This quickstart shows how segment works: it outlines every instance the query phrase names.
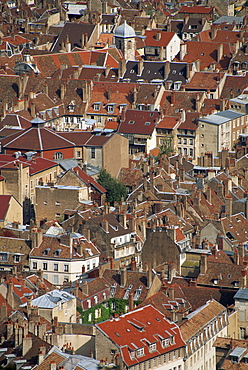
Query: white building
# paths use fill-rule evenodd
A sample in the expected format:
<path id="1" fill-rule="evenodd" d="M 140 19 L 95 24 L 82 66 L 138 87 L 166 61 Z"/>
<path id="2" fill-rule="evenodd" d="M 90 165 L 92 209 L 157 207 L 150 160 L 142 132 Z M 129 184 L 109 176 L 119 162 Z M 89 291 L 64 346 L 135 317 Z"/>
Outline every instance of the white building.
<path id="1" fill-rule="evenodd" d="M 76 233 L 74 234 L 65 234 L 58 236 L 44 235 L 42 242 L 31 250 L 30 255 L 30 270 L 33 272 L 37 272 L 38 270 L 42 270 L 44 274 L 44 278 L 56 286 L 61 286 L 64 282 L 75 281 L 79 275 L 96 267 L 99 266 L 99 260 L 100 252 L 96 246 L 92 242 L 87 240 L 83 235 Z"/>
<path id="2" fill-rule="evenodd" d="M 184 366 L 184 370 L 199 370 L 197 369 L 211 370 L 216 368 L 216 349 L 213 345 L 217 337 L 226 337 L 227 335 L 228 318 L 226 308 L 216 301 L 214 300 L 205 302 L 207 303 L 186 316 L 183 323 L 180 328 L 183 339 L 186 343 L 186 353 Z"/>

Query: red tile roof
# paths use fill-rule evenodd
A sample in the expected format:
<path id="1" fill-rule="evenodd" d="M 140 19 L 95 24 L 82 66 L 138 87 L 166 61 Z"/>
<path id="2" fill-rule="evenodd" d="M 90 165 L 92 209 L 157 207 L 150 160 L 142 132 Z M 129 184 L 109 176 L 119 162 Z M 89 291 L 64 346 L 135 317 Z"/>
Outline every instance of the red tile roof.
<path id="1" fill-rule="evenodd" d="M 11 199 L 11 195 L 0 195 L 0 220 L 3 221 L 5 220 L 7 212 L 8 212 L 10 200 Z"/>
<path id="2" fill-rule="evenodd" d="M 209 14 L 213 12 L 214 11 L 214 7 L 198 6 L 183 6 L 179 11 L 178 13 L 191 14 Z"/>
<path id="3" fill-rule="evenodd" d="M 106 189 L 103 187 L 96 181 L 84 171 L 79 167 L 78 166 L 71 169 L 87 184 L 89 184 L 95 188 L 102 193 L 106 193 Z"/>
<path id="4" fill-rule="evenodd" d="M 159 112 L 144 111 L 138 110 L 127 110 L 125 113 L 124 120 L 120 123 L 119 130 L 120 133 L 129 133 L 146 135 L 150 135 L 154 132 L 155 125 L 160 116 Z"/>
<path id="5" fill-rule="evenodd" d="M 168 321 L 162 313 L 152 306 L 149 305 L 136 310 L 121 316 L 117 319 L 108 320 L 95 325 L 106 335 L 120 348 L 123 360 L 126 365 L 130 367 L 138 363 L 168 352 L 184 346 L 185 344 L 182 338 L 178 327 L 175 323 Z M 140 357 L 135 356 L 132 360 L 130 353 L 140 348 L 144 348 L 144 355 Z M 174 341 L 167 347 L 163 348 L 162 343 L 162 339 L 168 339 L 174 336 Z M 156 343 L 156 350 L 155 354 L 149 351 L 149 343 Z"/>
<path id="6" fill-rule="evenodd" d="M 145 45 L 148 46 L 157 46 L 166 47 L 171 40 L 175 34 L 176 33 L 172 32 L 163 31 L 159 29 L 157 30 L 146 30 L 144 36 L 146 37 L 145 40 Z M 156 34 L 160 33 L 160 38 L 158 39 L 156 38 Z"/>

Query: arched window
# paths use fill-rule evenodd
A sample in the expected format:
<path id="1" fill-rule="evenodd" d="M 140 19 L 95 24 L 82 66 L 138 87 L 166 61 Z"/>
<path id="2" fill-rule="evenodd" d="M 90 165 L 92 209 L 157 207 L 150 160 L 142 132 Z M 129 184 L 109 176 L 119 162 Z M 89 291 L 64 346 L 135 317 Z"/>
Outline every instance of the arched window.
<path id="1" fill-rule="evenodd" d="M 53 158 L 54 160 L 63 159 L 63 153 L 59 152 L 57 152 L 55 153 L 54 154 Z"/>

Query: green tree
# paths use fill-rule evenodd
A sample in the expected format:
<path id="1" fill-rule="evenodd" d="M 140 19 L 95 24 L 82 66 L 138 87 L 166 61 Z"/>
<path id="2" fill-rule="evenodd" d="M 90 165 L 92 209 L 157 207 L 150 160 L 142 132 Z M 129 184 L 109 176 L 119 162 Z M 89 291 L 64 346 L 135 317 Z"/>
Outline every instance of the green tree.
<path id="1" fill-rule="evenodd" d="M 122 197 L 126 198 L 126 186 L 121 183 L 114 178 L 104 169 L 105 170 L 101 170 L 98 176 L 97 180 L 99 184 L 103 186 L 106 190 L 107 192 L 106 197 L 106 201 L 113 205 L 116 200 L 117 202 L 121 201 Z"/>
<path id="2" fill-rule="evenodd" d="M 160 154 L 159 156 L 166 154 L 167 156 L 171 156 L 172 155 L 174 151 L 173 150 L 173 144 L 172 146 L 173 139 L 173 135 L 169 135 L 169 134 L 165 136 L 163 140 L 163 143 L 159 146 Z"/>

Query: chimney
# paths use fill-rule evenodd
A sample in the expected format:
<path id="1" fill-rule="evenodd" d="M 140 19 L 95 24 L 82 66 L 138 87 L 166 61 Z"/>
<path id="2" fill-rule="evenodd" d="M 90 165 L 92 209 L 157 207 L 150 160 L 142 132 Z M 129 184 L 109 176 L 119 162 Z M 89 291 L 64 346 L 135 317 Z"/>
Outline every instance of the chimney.
<path id="1" fill-rule="evenodd" d="M 109 228 L 108 221 L 105 219 L 103 219 L 101 225 L 104 231 L 107 233 L 109 232 Z"/>
<path id="2" fill-rule="evenodd" d="M 186 42 L 184 45 L 183 43 L 181 44 L 180 45 L 179 59 L 181 62 L 184 58 L 187 52 L 187 46 Z"/>
<path id="3" fill-rule="evenodd" d="M 243 289 L 246 288 L 247 284 L 247 268 L 243 268 L 241 271 L 241 287 L 239 288 Z"/>
<path id="4" fill-rule="evenodd" d="M 25 356 L 27 353 L 32 347 L 32 339 L 31 335 L 27 335 L 27 336 L 23 338 L 22 343 L 22 356 Z"/>
<path id="5" fill-rule="evenodd" d="M 156 40 L 156 41 L 160 41 L 161 37 L 161 32 L 157 32 L 155 36 Z"/>
<path id="6" fill-rule="evenodd" d="M 202 254 L 201 256 L 200 263 L 200 274 L 206 274 L 207 270 L 207 256 L 206 254 Z"/>
<path id="7" fill-rule="evenodd" d="M 83 280 L 82 283 L 81 288 L 82 292 L 88 296 L 88 285 L 87 281 Z"/>
<path id="8" fill-rule="evenodd" d="M 90 229 L 88 229 L 84 228 L 82 231 L 82 233 L 87 240 L 90 241 Z"/>
<path id="9" fill-rule="evenodd" d="M 60 99 L 63 100 L 64 100 L 65 96 L 65 92 L 66 88 L 65 87 L 65 83 L 62 83 L 60 87 Z"/>
<path id="10" fill-rule="evenodd" d="M 121 287 L 125 287 L 127 282 L 127 273 L 126 266 L 122 266 L 120 269 L 120 285 Z"/>
<path id="11" fill-rule="evenodd" d="M 107 94 L 107 100 L 110 101 L 111 99 L 111 89 L 108 89 Z"/>
<path id="12" fill-rule="evenodd" d="M 232 196 L 229 194 L 228 193 L 225 197 L 225 206 L 226 216 L 229 217 L 232 215 Z"/>
<path id="13" fill-rule="evenodd" d="M 48 370 L 56 370 L 56 362 L 55 361 L 51 361 L 50 364 L 50 369 Z"/>
<path id="14" fill-rule="evenodd" d="M 223 45 L 222 43 L 218 45 L 217 56 L 217 62 L 219 63 L 223 56 Z"/>
<path id="15" fill-rule="evenodd" d="M 135 217 L 131 217 L 129 220 L 129 231 L 132 232 L 136 232 L 136 221 Z"/>
<path id="16" fill-rule="evenodd" d="M 147 275 L 147 288 L 148 290 L 151 286 L 152 282 L 152 269 L 150 268 L 148 268 Z"/>
<path id="17" fill-rule="evenodd" d="M 214 40 L 217 34 L 217 28 L 212 28 L 211 31 L 211 39 Z"/>
<path id="18" fill-rule="evenodd" d="M 13 334 L 14 331 L 13 326 L 13 322 L 7 322 L 7 335 L 6 339 L 8 340 Z"/>
<path id="19" fill-rule="evenodd" d="M 144 63 L 142 59 L 137 62 L 138 64 L 138 76 L 141 76 L 142 74 L 143 69 L 144 65 Z"/>
<path id="20" fill-rule="evenodd" d="M 45 357 L 46 352 L 46 348 L 43 346 L 39 348 L 38 361 L 38 365 L 40 365 L 43 361 Z"/>
<path id="21" fill-rule="evenodd" d="M 164 78 L 165 80 L 168 76 L 170 71 L 170 62 L 168 61 L 167 60 L 164 64 Z"/>
<path id="22" fill-rule="evenodd" d="M 167 291 L 167 293 L 170 299 L 173 300 L 175 299 L 175 292 L 173 287 L 169 287 Z"/>
<path id="23" fill-rule="evenodd" d="M 0 321 L 1 321 L 7 318 L 8 316 L 6 303 L 4 302 L 3 302 L 0 308 Z"/>
<path id="24" fill-rule="evenodd" d="M 132 290 L 129 294 L 128 300 L 129 304 L 129 311 L 132 311 L 134 308 L 134 298 Z"/>
<path id="25" fill-rule="evenodd" d="M 124 228 L 126 229 L 127 227 L 126 217 L 126 213 L 124 212 L 125 213 L 120 213 L 118 219 L 119 217 L 119 221 L 120 223 L 123 227 Z"/>
<path id="26" fill-rule="evenodd" d="M 212 204 L 212 195 L 211 197 L 212 189 L 209 187 L 208 186 L 206 193 L 208 202 L 211 204 Z"/>
<path id="27" fill-rule="evenodd" d="M 132 257 L 131 260 L 131 271 L 136 271 L 136 262 L 135 257 Z"/>
<path id="28" fill-rule="evenodd" d="M 9 305 L 13 308 L 14 308 L 14 304 L 13 289 L 13 283 L 11 282 L 9 282 L 7 286 L 7 292 L 6 299 Z"/>

